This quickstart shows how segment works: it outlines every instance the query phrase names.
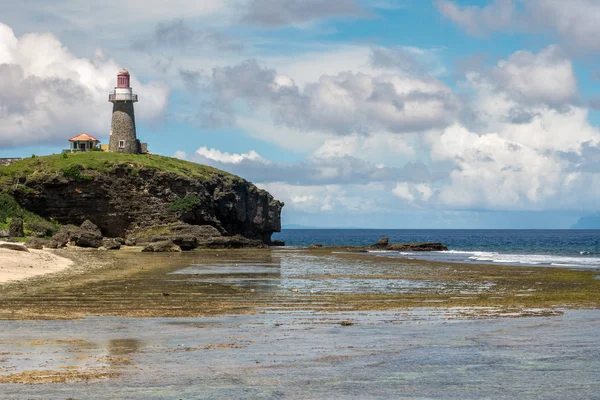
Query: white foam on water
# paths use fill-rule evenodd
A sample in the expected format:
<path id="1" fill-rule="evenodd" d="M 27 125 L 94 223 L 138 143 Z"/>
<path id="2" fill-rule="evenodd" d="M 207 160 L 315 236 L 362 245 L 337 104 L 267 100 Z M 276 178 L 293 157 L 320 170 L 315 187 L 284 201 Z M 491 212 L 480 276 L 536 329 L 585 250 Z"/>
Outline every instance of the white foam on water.
<path id="1" fill-rule="evenodd" d="M 590 268 L 600 267 L 600 258 L 594 257 L 578 257 L 554 255 L 524 254 L 503 254 L 492 252 L 474 252 L 469 258 L 470 260 L 479 261 L 484 261 L 496 263 L 518 264 L 535 265 L 544 265 L 568 267 L 592 267 Z"/>
<path id="2" fill-rule="evenodd" d="M 442 252 L 395 252 L 398 256 L 436 261 L 463 262 L 470 262 L 474 263 L 478 262 L 514 265 L 543 266 L 570 267 L 571 268 L 600 268 L 600 257 L 584 257 L 557 255 L 531 254 L 507 254 L 495 252 L 475 251 L 450 250 Z"/>

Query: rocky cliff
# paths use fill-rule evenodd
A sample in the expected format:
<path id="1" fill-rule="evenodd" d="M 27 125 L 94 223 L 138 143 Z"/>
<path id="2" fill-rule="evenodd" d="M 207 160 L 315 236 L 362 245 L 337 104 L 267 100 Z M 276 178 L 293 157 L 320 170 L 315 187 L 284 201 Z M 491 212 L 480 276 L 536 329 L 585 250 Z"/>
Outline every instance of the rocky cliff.
<path id="1" fill-rule="evenodd" d="M 0 191 L 10 194 L 22 207 L 43 217 L 55 219 L 58 223 L 79 225 L 87 219 L 97 225 L 105 236 L 112 237 L 124 236 L 133 230 L 180 221 L 194 225 L 211 225 L 225 235 L 240 235 L 270 243 L 271 233 L 281 231 L 280 215 L 283 204 L 272 197 L 269 193 L 238 177 L 216 169 L 176 159 L 152 155 L 129 155 L 110 153 L 93 152 L 87 153 L 41 157 L 23 160 L 6 167 L 0 167 Z"/>

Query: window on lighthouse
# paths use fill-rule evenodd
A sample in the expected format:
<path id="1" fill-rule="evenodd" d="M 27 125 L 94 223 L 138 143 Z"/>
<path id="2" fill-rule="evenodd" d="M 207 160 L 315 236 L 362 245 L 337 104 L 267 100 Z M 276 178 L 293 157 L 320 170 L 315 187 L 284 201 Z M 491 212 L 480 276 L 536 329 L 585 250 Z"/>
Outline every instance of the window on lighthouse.
<path id="1" fill-rule="evenodd" d="M 123 149 L 125 146 L 125 142 L 124 140 L 120 140 L 119 143 L 119 148 Z"/>

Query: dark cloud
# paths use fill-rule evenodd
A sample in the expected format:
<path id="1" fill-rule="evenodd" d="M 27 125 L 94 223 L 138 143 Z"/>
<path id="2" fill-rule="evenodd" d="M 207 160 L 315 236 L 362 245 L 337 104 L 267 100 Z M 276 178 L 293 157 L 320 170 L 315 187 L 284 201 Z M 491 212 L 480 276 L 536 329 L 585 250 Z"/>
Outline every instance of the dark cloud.
<path id="1" fill-rule="evenodd" d="M 357 1 L 353 0 L 250 0 L 245 4 L 241 18 L 242 22 L 254 25 L 269 27 L 277 27 L 302 23 L 325 18 L 351 16 L 364 16 L 368 14 L 358 5 Z"/>
<path id="2" fill-rule="evenodd" d="M 516 8 L 512 0 L 495 0 L 483 7 L 477 6 L 459 6 L 455 2 L 447 0 L 439 0 L 434 3 L 441 14 L 457 25 L 463 28 L 470 34 L 476 36 L 485 36 L 491 33 L 505 29 L 514 23 Z"/>
<path id="3" fill-rule="evenodd" d="M 185 24 L 183 20 L 176 20 L 166 23 L 159 23 L 156 28 L 154 34 L 154 41 L 159 44 L 171 46 L 181 46 L 189 44 L 194 39 L 196 32 Z"/>
<path id="4" fill-rule="evenodd" d="M 268 108 L 274 121 L 296 129 L 326 131 L 343 135 L 355 132 L 367 133 L 376 130 L 384 130 L 398 133 L 420 131 L 437 127 L 443 127 L 452 122 L 460 109 L 460 102 L 452 92 L 441 83 L 433 79 L 406 78 L 399 92 L 393 77 L 375 77 L 360 73 L 341 73 L 335 76 L 323 75 L 318 82 L 307 83 L 302 91 L 288 76 L 279 76 L 275 70 L 261 67 L 256 61 L 251 60 L 235 66 L 214 68 L 212 76 L 212 88 L 216 97 L 215 105 L 222 110 L 231 109 L 231 104 L 236 100 L 243 100 L 252 107 Z"/>
<path id="5" fill-rule="evenodd" d="M 200 86 L 201 74 L 199 71 L 180 69 L 179 74 L 185 85 L 187 90 L 191 92 L 197 92 Z"/>
<path id="6" fill-rule="evenodd" d="M 588 103 L 589 107 L 595 110 L 600 110 L 600 98 L 592 98 L 594 99 L 590 99 Z"/>
<path id="7" fill-rule="evenodd" d="M 182 19 L 177 19 L 171 21 L 159 23 L 149 37 L 138 39 L 132 43 L 132 48 L 137 51 L 150 52 L 157 50 L 171 50 L 175 49 L 180 50 L 187 49 L 212 48 L 224 51 L 230 51 L 237 52 L 243 50 L 244 44 L 223 33 L 213 30 L 195 29 L 187 22 Z"/>
<path id="8" fill-rule="evenodd" d="M 557 152 L 559 157 L 571 163 L 567 169 L 568 172 L 583 172 L 596 173 L 600 172 L 600 145 L 589 142 L 582 143 L 580 152 Z"/>
<path id="9" fill-rule="evenodd" d="M 600 41 L 596 40 L 600 32 L 600 26 L 597 22 L 600 15 L 600 2 L 596 0 L 571 0 L 567 1 L 553 0 L 494 0 L 482 6 L 460 5 L 458 1 L 452 0 L 438 0 L 435 4 L 441 14 L 471 35 L 476 36 L 487 36 L 493 33 L 502 31 L 523 33 L 549 33 L 553 36 L 557 36 L 565 51 L 572 55 L 595 54 L 600 50 Z"/>
<path id="10" fill-rule="evenodd" d="M 191 156 L 191 160 L 203 164 L 209 165 L 241 176 L 253 182 L 276 182 L 294 185 L 360 184 L 367 184 L 375 182 L 395 182 L 400 181 L 420 183 L 431 181 L 431 174 L 427 166 L 420 162 L 410 163 L 401 168 L 376 166 L 369 162 L 352 156 L 325 158 L 312 158 L 296 163 L 271 163 L 261 159 L 255 159 L 245 158 L 241 161 L 236 163 L 215 161 L 200 154 L 196 153 Z"/>
<path id="11" fill-rule="evenodd" d="M 425 75 L 429 73 L 430 67 L 416 58 L 414 54 L 402 48 L 377 48 L 372 50 L 371 56 L 371 64 L 374 68 L 395 69 L 410 75 L 417 76 Z"/>

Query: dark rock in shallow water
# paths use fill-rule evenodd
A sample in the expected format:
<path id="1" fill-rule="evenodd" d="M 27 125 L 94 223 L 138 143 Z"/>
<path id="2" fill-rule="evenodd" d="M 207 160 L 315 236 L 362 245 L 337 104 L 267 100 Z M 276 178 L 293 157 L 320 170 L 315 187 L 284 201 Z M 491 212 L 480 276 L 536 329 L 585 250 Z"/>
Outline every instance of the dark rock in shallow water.
<path id="1" fill-rule="evenodd" d="M 23 219 L 18 217 L 13 217 L 9 226 L 9 236 L 12 237 L 20 238 L 25 236 L 24 231 L 24 226 Z"/>
<path id="2" fill-rule="evenodd" d="M 102 247 L 108 250 L 120 250 L 121 246 L 121 244 L 118 240 L 114 239 L 104 239 L 102 243 Z"/>
<path id="3" fill-rule="evenodd" d="M 180 223 L 174 224 L 160 225 L 147 229 L 138 231 L 134 236 L 137 243 L 146 243 L 170 241 L 181 247 L 184 251 L 196 249 L 202 243 L 209 242 L 215 238 L 221 237 L 221 233 L 216 228 L 207 225 L 203 226 L 192 225 Z"/>
<path id="4" fill-rule="evenodd" d="M 192 250 L 198 248 L 207 248 L 211 249 L 226 248 L 263 248 L 267 247 L 263 241 L 258 239 L 249 239 L 241 235 L 229 236 L 222 236 L 220 232 L 212 226 L 207 225 L 203 226 L 192 225 L 180 223 L 155 226 L 151 228 L 139 231 L 134 235 L 138 243 L 148 243 L 169 241 L 175 243 L 184 251 Z"/>
<path id="5" fill-rule="evenodd" d="M 274 247 L 283 247 L 285 246 L 285 242 L 278 240 L 272 240 L 269 244 L 269 246 Z"/>
<path id="6" fill-rule="evenodd" d="M 391 244 L 387 246 L 386 250 L 397 251 L 411 251 L 415 252 L 438 251 L 446 251 L 449 249 L 444 244 L 435 242 L 427 242 L 423 243 L 418 243 L 396 244 Z"/>
<path id="7" fill-rule="evenodd" d="M 310 249 L 319 249 L 323 248 L 323 245 L 321 244 L 312 244 L 307 248 Z"/>
<path id="8" fill-rule="evenodd" d="M 99 228 L 94 224 L 86 219 L 79 229 L 75 243 L 78 247 L 89 248 L 100 248 L 103 244 L 103 239 L 102 234 Z"/>
<path id="9" fill-rule="evenodd" d="M 218 249 L 229 249 L 252 248 L 267 248 L 268 246 L 264 244 L 261 240 L 254 240 L 246 238 L 240 235 L 229 237 L 220 237 L 211 239 L 199 244 L 199 248 Z"/>
<path id="10" fill-rule="evenodd" d="M 161 242 L 157 242 L 148 244 L 141 252 L 180 252 L 183 250 L 179 246 L 175 244 L 171 241 L 165 241 Z"/>
<path id="11" fill-rule="evenodd" d="M 389 237 L 385 237 L 380 239 L 372 246 L 370 247 L 377 248 L 384 248 L 388 246 L 389 244 Z"/>
<path id="12" fill-rule="evenodd" d="M 29 252 L 29 251 L 24 245 L 15 243 L 0 243 L 0 249 L 4 249 L 16 251 L 25 252 Z"/>

